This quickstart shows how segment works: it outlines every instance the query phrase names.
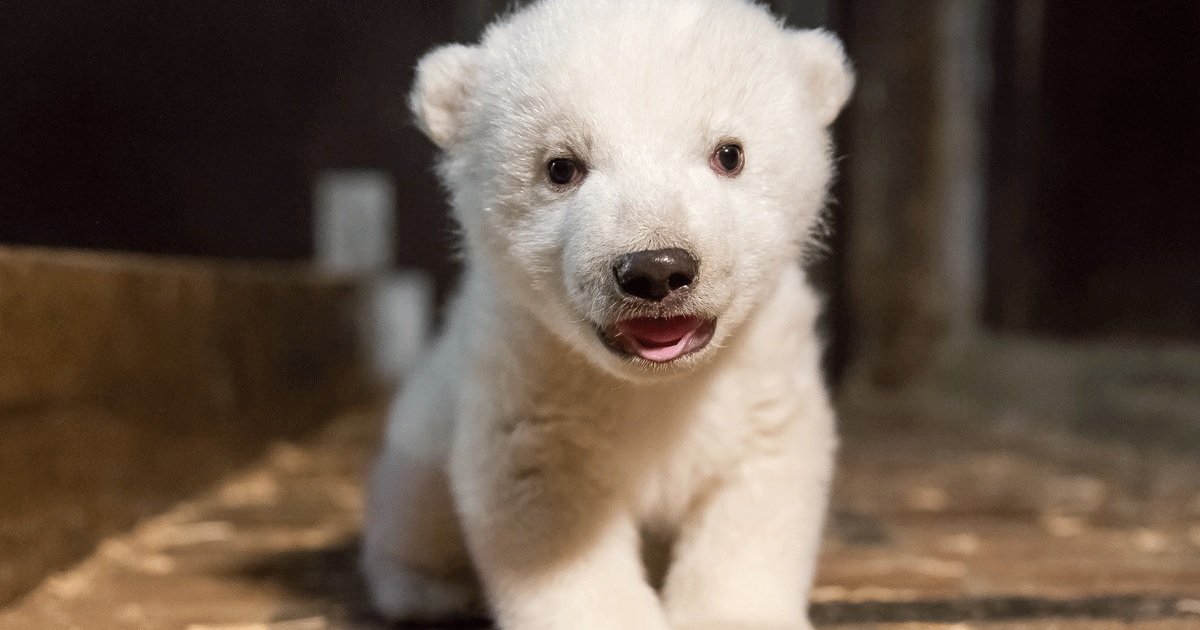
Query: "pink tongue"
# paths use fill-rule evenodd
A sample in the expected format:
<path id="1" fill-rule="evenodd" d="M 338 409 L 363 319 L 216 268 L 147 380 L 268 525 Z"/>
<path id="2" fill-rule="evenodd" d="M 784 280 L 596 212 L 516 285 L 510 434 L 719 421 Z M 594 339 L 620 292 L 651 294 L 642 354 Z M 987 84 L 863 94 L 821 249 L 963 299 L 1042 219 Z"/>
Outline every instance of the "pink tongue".
<path id="1" fill-rule="evenodd" d="M 618 323 L 618 328 L 622 334 L 632 337 L 645 344 L 670 344 L 695 331 L 702 322 L 697 318 L 684 316 L 669 318 L 638 318 L 626 320 Z"/>
<path id="2" fill-rule="evenodd" d="M 699 318 L 684 316 L 671 318 L 638 318 L 622 321 L 617 324 L 620 333 L 632 342 L 633 350 L 640 356 L 648 360 L 659 362 L 674 360 L 686 351 L 689 339 L 702 323 Z"/>

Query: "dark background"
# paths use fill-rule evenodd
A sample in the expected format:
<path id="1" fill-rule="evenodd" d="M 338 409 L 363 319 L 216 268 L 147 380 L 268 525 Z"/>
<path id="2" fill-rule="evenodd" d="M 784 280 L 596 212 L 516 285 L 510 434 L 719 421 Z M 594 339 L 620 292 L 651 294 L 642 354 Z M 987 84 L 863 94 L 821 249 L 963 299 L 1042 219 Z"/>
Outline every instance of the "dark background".
<path id="1" fill-rule="evenodd" d="M 0 33 L 0 242 L 245 259 L 303 259 L 312 255 L 311 194 L 315 173 L 328 168 L 372 168 L 390 172 L 398 189 L 397 265 L 430 270 L 443 291 L 452 277 L 450 228 L 432 170 L 432 147 L 412 126 L 404 103 L 413 65 L 420 53 L 440 42 L 471 39 L 501 3 L 359 0 L 352 2 L 41 2 L 5 2 Z M 988 187 L 985 319 L 993 328 L 1069 337 L 1200 338 L 1200 212 L 1194 194 L 1200 159 L 1200 2 L 1149 0 L 1098 4 L 1046 2 L 1034 22 L 1021 22 L 1020 2 L 992 2 L 992 100 L 988 108 Z M 833 3 L 776 2 L 802 24 L 823 17 L 846 38 L 855 57 L 855 15 L 884 0 L 845 0 Z M 1022 62 L 1021 33 L 1040 30 L 1034 63 Z M 839 278 L 836 256 L 820 272 L 834 284 Z M 837 214 L 853 209 L 854 199 L 842 194 Z"/>
<path id="2" fill-rule="evenodd" d="M 989 275 L 989 320 L 997 325 L 1040 330 L 1067 336 L 1135 335 L 1159 339 L 1200 336 L 1200 205 L 1194 191 L 1200 176 L 1200 3 L 1183 0 L 1103 3 L 1045 2 L 1040 25 L 1043 42 L 1036 66 L 1021 75 L 1012 33 L 1018 33 L 1017 3 L 997 3 L 996 77 L 992 140 Z"/>
<path id="3" fill-rule="evenodd" d="M 353 2 L 118 2 L 7 2 L 0 25 L 0 139 L 0 242 L 238 258 L 304 259 L 312 253 L 311 192 L 315 174 L 326 167 L 384 169 L 395 178 L 402 205 L 397 247 L 399 265 L 428 268 L 444 279 L 448 230 L 431 167 L 432 147 L 411 125 L 405 99 L 413 64 L 422 51 L 453 38 L 454 11 L 444 2 L 361 0 Z"/>

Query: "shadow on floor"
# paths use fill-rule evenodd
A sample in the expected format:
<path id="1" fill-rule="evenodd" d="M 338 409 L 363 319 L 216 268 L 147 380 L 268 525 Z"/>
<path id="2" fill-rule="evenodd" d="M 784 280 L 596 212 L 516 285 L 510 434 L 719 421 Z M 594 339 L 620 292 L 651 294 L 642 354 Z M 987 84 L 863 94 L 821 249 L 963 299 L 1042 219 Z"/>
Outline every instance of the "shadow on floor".
<path id="1" fill-rule="evenodd" d="M 310 615 L 320 614 L 330 618 L 352 623 L 354 627 L 423 630 L 483 630 L 493 627 L 487 619 L 471 619 L 451 622 L 390 624 L 375 614 L 369 603 L 362 577 L 358 570 L 359 541 L 355 539 L 334 547 L 312 550 L 285 552 L 254 561 L 237 572 L 239 578 L 270 583 L 285 590 L 297 600 L 311 602 L 313 609 L 300 611 L 290 610 L 284 616 L 288 619 L 294 618 L 297 612 Z"/>
<path id="2" fill-rule="evenodd" d="M 1025 621 L 1050 618 L 1066 619 L 1118 620 L 1128 622 L 1175 617 L 1178 613 L 1179 598 L 1128 596 L 1099 596 L 1060 600 L 1031 597 L 996 597 L 920 600 L 901 602 L 826 602 L 815 604 L 811 609 L 812 621 L 818 625 L 858 624 L 888 622 L 954 623 L 972 621 Z"/>
<path id="3" fill-rule="evenodd" d="M 811 616 L 816 625 L 825 626 L 912 622 L 954 623 L 972 621 L 1017 621 L 1053 618 L 1134 621 L 1167 618 L 1178 614 L 1179 598 L 1130 596 L 1123 595 L 1064 599 L 1028 597 L 990 597 L 963 599 L 930 599 L 902 602 L 867 601 L 863 602 L 823 602 L 812 605 Z M 373 613 L 368 602 L 363 581 L 357 570 L 358 540 L 332 548 L 284 553 L 258 560 L 237 573 L 242 578 L 272 583 L 314 607 L 303 614 L 317 614 L 352 623 L 355 627 L 440 630 L 482 630 L 492 627 L 488 620 L 478 619 L 430 624 L 388 624 Z"/>

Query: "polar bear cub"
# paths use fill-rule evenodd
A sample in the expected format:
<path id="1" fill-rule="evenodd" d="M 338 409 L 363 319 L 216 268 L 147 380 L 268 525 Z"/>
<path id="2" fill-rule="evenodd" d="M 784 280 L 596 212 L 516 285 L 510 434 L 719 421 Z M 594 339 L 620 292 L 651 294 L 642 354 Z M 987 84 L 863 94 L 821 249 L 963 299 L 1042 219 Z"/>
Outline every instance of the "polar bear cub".
<path id="1" fill-rule="evenodd" d="M 419 64 L 410 103 L 420 127 L 444 152 L 439 168 L 464 238 L 464 278 L 431 353 L 395 404 L 370 484 L 362 563 L 374 604 L 390 619 L 425 620 L 489 611 L 503 630 L 808 629 L 806 608 L 826 506 L 836 439 L 834 421 L 818 366 L 820 349 L 813 327 L 820 307 L 802 272 L 802 256 L 824 205 L 832 170 L 829 126 L 849 96 L 853 80 L 838 40 L 825 32 L 788 29 L 750 0 L 543 0 L 498 20 L 476 45 L 448 45 L 429 52 Z M 641 553 L 646 539 L 670 540 L 661 579 L 650 578 Z"/>

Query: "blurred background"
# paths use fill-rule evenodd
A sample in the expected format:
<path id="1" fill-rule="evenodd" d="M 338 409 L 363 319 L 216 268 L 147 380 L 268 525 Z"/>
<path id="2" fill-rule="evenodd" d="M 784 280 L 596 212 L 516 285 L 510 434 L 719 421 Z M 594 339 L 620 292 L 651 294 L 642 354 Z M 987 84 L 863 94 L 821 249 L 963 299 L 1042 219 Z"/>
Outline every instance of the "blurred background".
<path id="1" fill-rule="evenodd" d="M 16 601 L 47 573 L 89 553 L 97 541 L 253 460 L 274 440 L 309 434 L 351 401 L 368 399 L 380 372 L 389 382 L 402 373 L 455 279 L 453 228 L 432 169 L 434 148 L 411 124 L 405 101 L 416 58 L 437 43 L 472 40 L 509 2 L 405 0 L 206 2 L 8 0 L 0 14 L 0 455 L 0 600 Z M 828 298 L 829 371 L 847 415 L 870 428 L 896 422 L 897 410 L 942 410 L 994 426 L 1047 427 L 1112 443 L 1193 453 L 1200 444 L 1200 209 L 1194 195 L 1200 172 L 1200 1 L 1166 0 L 1085 3 L 1042 0 L 774 0 L 767 3 L 794 26 L 830 28 L 843 38 L 859 75 L 856 95 L 837 125 L 839 168 L 830 251 L 812 264 L 812 275 Z"/>
<path id="2" fill-rule="evenodd" d="M 797 25 L 829 27 L 843 36 L 862 76 L 858 95 L 841 124 L 842 177 L 835 212 L 839 243 L 858 240 L 855 230 L 907 219 L 909 203 L 933 202 L 962 217 L 916 228 L 959 230 L 945 249 L 962 252 L 958 274 L 970 278 L 973 307 L 988 328 L 1083 340 L 1116 337 L 1168 341 L 1200 338 L 1200 218 L 1189 195 L 1200 157 L 1199 7 L 1186 0 L 1117 3 L 1104 9 L 1038 0 L 895 3 L 881 0 L 778 0 L 771 5 Z M 442 2 L 360 0 L 356 2 L 124 3 L 117 7 L 80 2 L 11 2 L 0 30 L 0 74 L 6 83 L 0 101 L 0 242 L 225 258 L 306 260 L 314 255 L 315 186 L 323 171 L 358 168 L 382 174 L 397 193 L 393 264 L 428 271 L 442 295 L 454 274 L 448 251 L 453 241 L 441 194 L 431 173 L 432 146 L 412 127 L 404 101 L 416 57 L 439 41 L 469 41 L 506 2 L 483 0 Z"/>

